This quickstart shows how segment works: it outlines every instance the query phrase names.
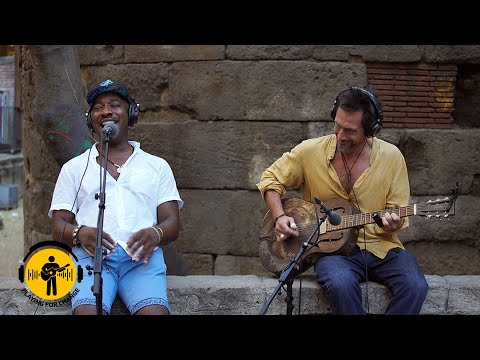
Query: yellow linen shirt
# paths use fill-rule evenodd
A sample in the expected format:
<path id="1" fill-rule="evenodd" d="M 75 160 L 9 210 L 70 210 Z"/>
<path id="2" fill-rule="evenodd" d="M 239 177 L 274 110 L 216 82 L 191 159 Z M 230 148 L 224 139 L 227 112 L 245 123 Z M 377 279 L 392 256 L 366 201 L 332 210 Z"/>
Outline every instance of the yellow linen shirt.
<path id="1" fill-rule="evenodd" d="M 350 194 L 346 193 L 331 162 L 334 157 L 336 148 L 336 136 L 333 134 L 306 140 L 294 147 L 290 152 L 286 152 L 262 173 L 260 182 L 256 184 L 263 198 L 266 190 L 276 190 L 284 199 L 287 189 L 300 189 L 304 200 L 311 202 L 316 197 L 325 203 L 334 198 L 341 198 L 348 201 L 361 213 L 367 213 L 392 208 L 397 204 L 401 206 L 407 206 L 410 198 L 410 192 L 407 168 L 403 155 L 395 145 L 374 137 L 370 159 L 370 165 L 356 181 Z M 383 231 L 380 227 L 373 223 L 360 228 L 357 243 L 362 249 L 366 246 L 367 250 L 380 258 L 384 258 L 389 250 L 396 247 L 404 248 L 396 234 Z M 408 217 L 404 217 L 402 228 L 408 227 Z"/>

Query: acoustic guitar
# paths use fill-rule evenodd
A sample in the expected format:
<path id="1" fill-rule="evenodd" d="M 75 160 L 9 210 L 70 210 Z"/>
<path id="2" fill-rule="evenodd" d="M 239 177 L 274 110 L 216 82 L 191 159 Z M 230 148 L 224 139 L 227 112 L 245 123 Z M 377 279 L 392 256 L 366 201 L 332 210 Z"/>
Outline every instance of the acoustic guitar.
<path id="1" fill-rule="evenodd" d="M 331 225 L 327 219 L 321 224 L 318 235 L 313 237 L 310 242 L 312 246 L 307 249 L 298 263 L 298 269 L 293 271 L 295 275 L 307 270 L 322 256 L 335 254 L 348 255 L 354 247 L 357 241 L 359 228 L 364 225 L 374 223 L 377 213 L 381 218 L 387 212 L 397 214 L 400 218 L 416 215 L 431 218 L 442 218 L 454 215 L 454 205 L 457 195 L 455 193 L 442 199 L 430 200 L 422 204 L 415 204 L 397 208 L 387 209 L 365 213 L 360 213 L 344 199 L 333 199 L 324 203 L 331 209 L 341 216 L 341 223 L 337 225 Z M 318 225 L 314 204 L 299 198 L 288 198 L 282 200 L 285 214 L 294 218 L 300 235 L 296 238 L 291 237 L 284 241 L 276 241 L 273 219 L 269 210 L 266 214 L 261 225 L 259 243 L 259 255 L 261 263 L 265 269 L 272 272 L 278 276 L 295 258 L 301 249 L 303 243 L 307 241 Z M 322 217 L 324 213 L 317 209 L 318 217 Z"/>

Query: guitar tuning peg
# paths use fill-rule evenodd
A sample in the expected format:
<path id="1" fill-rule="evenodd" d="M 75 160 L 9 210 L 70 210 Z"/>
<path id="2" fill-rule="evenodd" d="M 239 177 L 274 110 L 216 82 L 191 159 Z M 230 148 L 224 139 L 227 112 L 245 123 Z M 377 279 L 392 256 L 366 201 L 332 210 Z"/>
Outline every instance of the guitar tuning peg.
<path id="1" fill-rule="evenodd" d="M 432 215 L 427 215 L 426 217 L 427 219 L 431 219 Z"/>

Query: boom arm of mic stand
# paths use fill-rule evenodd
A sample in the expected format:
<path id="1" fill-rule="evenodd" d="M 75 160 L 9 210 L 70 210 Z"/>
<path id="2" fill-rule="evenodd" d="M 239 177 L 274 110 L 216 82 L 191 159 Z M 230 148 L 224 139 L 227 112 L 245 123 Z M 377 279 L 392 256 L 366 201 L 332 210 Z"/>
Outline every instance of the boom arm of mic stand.
<path id="1" fill-rule="evenodd" d="M 264 315 L 268 309 L 273 300 L 283 286 L 291 279 L 293 272 L 299 261 L 305 252 L 312 239 L 315 235 L 319 229 L 322 223 L 326 220 L 327 214 L 320 218 L 316 227 L 313 231 L 308 240 L 303 243 L 301 248 L 299 252 L 287 267 L 281 272 L 279 279 L 279 283 L 267 301 L 263 306 L 258 315 Z"/>

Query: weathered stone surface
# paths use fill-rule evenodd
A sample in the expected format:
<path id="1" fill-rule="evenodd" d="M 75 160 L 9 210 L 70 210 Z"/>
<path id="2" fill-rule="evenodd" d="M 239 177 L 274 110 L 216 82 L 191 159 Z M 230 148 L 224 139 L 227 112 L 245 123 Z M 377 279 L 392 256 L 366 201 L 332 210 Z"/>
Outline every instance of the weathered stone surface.
<path id="1" fill-rule="evenodd" d="M 263 60 L 267 59 L 284 60 L 296 60 L 307 59 L 312 56 L 312 50 L 314 47 L 310 45 L 228 45 L 226 51 L 227 59 L 232 60 Z"/>
<path id="2" fill-rule="evenodd" d="M 447 241 L 435 241 L 419 239 L 415 239 L 405 244 L 406 249 L 415 255 L 422 269 L 426 274 L 451 275 L 459 275 L 480 274 L 480 248 L 477 242 L 458 242 L 454 236 Z M 433 234 L 437 234 L 436 230 Z"/>
<path id="3" fill-rule="evenodd" d="M 464 276 L 446 276 L 444 277 L 448 284 L 448 295 L 446 312 L 449 314 L 458 315 L 480 315 L 480 284 L 478 281 L 478 276 L 468 275 Z"/>
<path id="4" fill-rule="evenodd" d="M 473 231 L 464 231 L 469 227 L 478 225 L 478 210 L 475 208 L 478 207 L 478 197 L 458 196 L 455 206 L 455 214 L 447 218 L 443 217 L 443 213 L 436 217 L 429 218 L 424 216 L 415 216 L 409 217 L 409 227 L 398 234 L 404 243 L 423 241 L 460 243 L 473 242 L 478 241 L 478 237 Z M 449 194 L 445 192 L 444 196 L 418 197 L 411 197 L 411 204 L 417 204 L 426 206 L 426 201 L 431 200 L 442 199 Z"/>
<path id="5" fill-rule="evenodd" d="M 21 89 L 20 101 L 15 105 L 21 106 L 23 123 L 24 138 L 29 140 L 23 142 L 24 166 L 25 172 L 24 203 L 25 241 L 24 246 L 27 250 L 33 243 L 32 229 L 48 233 L 50 229 L 50 221 L 44 209 L 50 205 L 52 187 L 48 187 L 48 182 L 55 180 L 61 165 L 91 145 L 89 132 L 85 124 L 84 113 L 86 103 L 83 98 L 80 65 L 75 46 L 45 45 L 24 46 L 22 52 L 17 52 L 20 58 L 16 65 L 20 67 L 18 79 L 21 83 L 16 88 Z"/>
<path id="6" fill-rule="evenodd" d="M 314 278 L 309 276 L 303 276 L 301 281 L 298 279 L 294 280 L 292 287 L 292 304 L 294 307 L 291 314 L 303 314 L 307 315 L 314 314 L 327 314 L 331 313 L 331 306 L 324 292 L 314 280 Z M 280 294 L 275 295 L 275 290 L 277 290 L 280 283 L 278 279 L 261 277 L 262 284 L 264 289 L 264 299 L 260 305 L 252 310 L 251 314 L 280 315 L 287 315 L 287 310 L 286 293 L 283 288 Z M 267 302 L 272 300 L 269 306 Z"/>
<path id="7" fill-rule="evenodd" d="M 350 58 L 356 46 L 352 45 L 316 45 L 312 50 L 312 57 L 317 60 L 322 61 L 348 61 Z"/>
<path id="8" fill-rule="evenodd" d="M 233 256 L 229 255 L 220 255 L 216 257 L 215 264 L 215 268 L 214 275 L 228 276 L 231 275 L 254 275 L 270 277 L 275 275 L 264 269 L 258 256 L 256 257 Z"/>
<path id="9" fill-rule="evenodd" d="M 474 128 L 479 128 L 480 122 L 480 89 L 478 85 L 480 82 L 480 63 L 478 64 L 469 64 L 459 65 L 455 85 L 456 89 L 455 104 L 455 125 L 459 128 L 463 129 Z"/>
<path id="10" fill-rule="evenodd" d="M 422 47 L 417 45 L 316 45 L 313 50 L 313 57 L 318 60 L 325 61 L 345 61 L 356 57 L 366 62 L 414 62 L 422 60 L 423 51 Z"/>
<path id="11" fill-rule="evenodd" d="M 182 190 L 181 195 L 186 204 L 181 211 L 181 222 L 182 226 L 179 238 L 175 243 L 179 250 L 185 253 L 191 252 L 196 253 L 227 254 L 246 256 L 258 256 L 258 245 L 260 224 L 267 210 L 259 192 L 251 191 Z"/>
<path id="12" fill-rule="evenodd" d="M 225 56 L 225 45 L 125 45 L 125 62 L 128 63 L 164 62 L 189 61 L 222 60 Z"/>
<path id="13" fill-rule="evenodd" d="M 25 131 L 29 133 L 29 141 L 23 143 L 23 148 L 25 172 L 25 176 L 29 182 L 36 181 L 49 181 L 53 183 L 55 182 L 60 169 L 60 165 L 54 159 L 43 141 L 42 135 L 32 121 L 24 122 Z M 77 155 L 81 152 L 79 151 Z"/>
<path id="14" fill-rule="evenodd" d="M 257 190 L 255 185 L 260 179 L 261 173 L 275 160 L 298 143 L 304 139 L 304 125 L 297 123 L 288 124 L 288 132 L 284 127 L 274 123 L 261 124 L 249 122 L 198 122 L 194 121 L 180 124 L 137 124 L 137 139 L 147 151 L 164 158 L 169 162 L 176 177 L 178 187 L 189 189 L 229 189 L 236 190 L 246 189 Z"/>
<path id="15" fill-rule="evenodd" d="M 173 314 L 210 315 L 241 315 L 254 314 L 255 309 L 258 309 L 262 304 L 264 297 L 264 291 L 260 279 L 255 276 L 230 276 L 226 277 L 218 276 L 196 276 L 194 279 L 195 284 L 191 283 L 192 277 L 178 277 L 170 280 L 169 299 Z"/>
<path id="16" fill-rule="evenodd" d="M 173 315 L 279 315 L 288 313 L 284 290 L 280 295 L 276 293 L 280 284 L 278 280 L 270 277 L 246 276 L 171 276 L 167 276 L 169 301 Z M 480 276 L 448 276 L 426 275 L 429 290 L 421 311 L 421 315 L 480 315 Z M 0 315 L 70 315 L 70 304 L 58 307 L 41 306 L 25 296 L 24 287 L 18 279 L 0 278 Z M 301 280 L 297 278 L 293 280 L 292 295 L 293 314 L 331 314 L 331 307 L 323 291 L 312 276 L 303 276 Z M 383 314 L 392 296 L 385 286 L 370 282 L 362 285 L 364 306 L 370 314 Z M 118 298 L 112 308 L 112 315 L 124 315 L 129 313 Z"/>
<path id="17" fill-rule="evenodd" d="M 229 61 L 215 62 L 208 62 L 174 63 L 170 69 L 170 87 L 171 105 L 177 107 L 185 107 L 197 115 L 198 120 L 284 120 L 307 121 L 328 119 L 332 101 L 340 91 L 350 84 L 366 84 L 366 65 L 356 63 L 321 63 L 305 61 Z M 257 79 L 263 79 L 260 85 Z"/>
<path id="18" fill-rule="evenodd" d="M 191 275 L 214 275 L 214 256 L 210 254 L 202 254 L 188 253 L 184 253 L 183 256 L 190 269 Z"/>
<path id="19" fill-rule="evenodd" d="M 475 174 L 480 174 L 480 144 L 478 140 L 480 136 L 480 130 L 474 128 L 468 131 L 456 130 L 410 129 L 399 130 L 389 129 L 383 129 L 378 137 L 398 146 L 404 155 L 409 173 L 411 191 L 414 196 L 449 194 L 451 188 L 459 181 L 459 194 L 466 194 L 470 192 L 475 184 Z"/>
<path id="20" fill-rule="evenodd" d="M 432 63 L 453 63 L 457 64 L 462 63 L 480 63 L 480 47 L 477 45 L 426 45 L 425 48 L 425 61 Z"/>
<path id="21" fill-rule="evenodd" d="M 434 315 L 444 315 L 449 313 L 447 306 L 448 302 L 448 297 L 450 296 L 449 289 L 449 285 L 450 281 L 446 277 L 442 277 L 437 275 L 426 275 L 426 277 L 429 287 L 428 293 L 424 303 L 421 310 L 421 314 Z M 477 285 L 478 278 L 472 278 L 472 286 L 476 287 Z"/>
<path id="22" fill-rule="evenodd" d="M 17 279 L 0 277 L 0 315 L 66 315 L 70 313 L 69 306 L 53 307 L 49 307 L 47 303 L 42 303 L 34 301 L 26 296 L 26 294 L 23 290 L 27 288 Z"/>
<path id="23" fill-rule="evenodd" d="M 34 79 L 33 85 L 35 93 L 30 114 L 28 110 L 25 117 L 27 124 L 31 121 L 46 147 L 50 155 L 54 158 L 58 165 L 62 165 L 67 161 L 92 145 L 91 136 L 85 124 L 84 113 L 86 109 L 86 102 L 83 97 L 79 58 L 75 46 L 47 45 L 29 45 L 29 54 L 32 58 Z M 25 126 L 24 133 L 30 137 L 29 128 Z M 26 153 L 25 157 L 27 162 L 31 153 Z M 34 153 L 38 148 L 33 148 Z"/>
<path id="24" fill-rule="evenodd" d="M 78 56 L 82 65 L 96 65 L 117 64 L 124 63 L 124 45 L 77 45 Z"/>

